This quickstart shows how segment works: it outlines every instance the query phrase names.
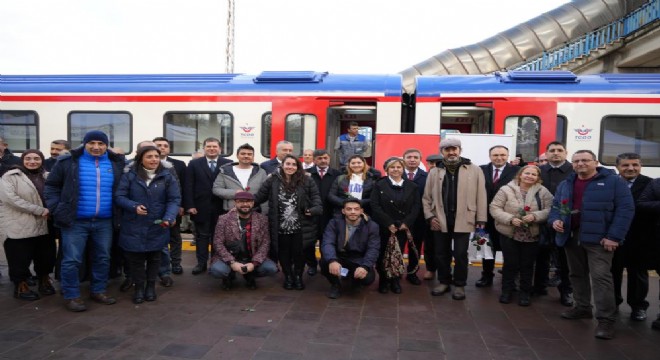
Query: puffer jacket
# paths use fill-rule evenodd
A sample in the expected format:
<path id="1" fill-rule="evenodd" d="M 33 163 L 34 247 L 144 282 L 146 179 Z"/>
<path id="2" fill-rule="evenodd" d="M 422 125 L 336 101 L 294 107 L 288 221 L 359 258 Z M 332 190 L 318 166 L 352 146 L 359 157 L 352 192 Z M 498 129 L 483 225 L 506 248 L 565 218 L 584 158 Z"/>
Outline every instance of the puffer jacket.
<path id="1" fill-rule="evenodd" d="M 515 227 L 510 222 L 515 218 L 521 218 L 520 211 L 528 206 L 530 210 L 525 213 L 535 215 L 535 222 L 529 225 L 530 232 L 537 241 L 541 226 L 546 223 L 552 204 L 553 196 L 545 187 L 540 184 L 536 184 L 528 189 L 526 196 L 523 200 L 519 185 L 515 179 L 502 187 L 496 194 L 489 207 L 490 213 L 495 221 L 495 226 L 498 232 L 512 239 Z M 541 208 L 539 208 L 539 201 L 537 201 L 537 194 L 540 201 Z"/>
<path id="2" fill-rule="evenodd" d="M 301 220 L 303 241 L 303 247 L 310 247 L 316 240 L 316 226 L 315 217 L 323 214 L 323 208 L 319 191 L 316 185 L 309 175 L 305 175 L 303 186 L 296 187 L 296 193 L 298 197 L 298 213 Z M 280 185 L 283 181 L 279 171 L 277 171 L 268 176 L 266 180 L 261 187 L 255 197 L 255 206 L 268 200 L 268 215 L 270 226 L 271 243 L 270 245 L 271 249 L 270 256 L 274 261 L 278 261 L 278 249 L 279 215 L 278 196 Z M 310 210 L 311 216 L 305 215 L 305 210 Z"/>
<path id="3" fill-rule="evenodd" d="M 46 210 L 36 188 L 30 179 L 19 169 L 13 169 L 4 174 L 0 182 L 0 221 L 3 230 L 2 238 L 7 237 L 13 239 L 21 239 L 34 237 L 44 235 L 48 233 L 47 222 L 47 218 L 42 216 Z M 48 173 L 44 173 L 45 178 Z"/>
<path id="4" fill-rule="evenodd" d="M 175 221 L 181 201 L 180 189 L 177 180 L 169 169 L 163 166 L 147 187 L 146 181 L 139 178 L 135 169 L 132 165 L 122 177 L 114 196 L 115 203 L 122 209 L 119 242 L 120 247 L 126 251 L 137 252 L 160 251 L 169 242 L 170 232 L 169 228 L 165 228 L 158 224 L 157 220 L 167 221 L 171 224 Z M 147 209 L 148 215 L 137 215 L 136 210 L 138 205 L 144 205 Z"/>
<path id="5" fill-rule="evenodd" d="M 238 179 L 234 171 L 233 166 L 238 165 L 238 162 L 234 162 L 220 167 L 219 172 L 214 182 L 212 190 L 213 194 L 224 200 L 223 201 L 223 207 L 225 211 L 229 211 L 235 207 L 235 203 L 234 198 L 237 190 L 247 191 L 253 194 L 256 194 L 263 183 L 266 179 L 267 175 L 265 171 L 259 165 L 255 164 L 252 165 L 253 168 L 248 181 L 248 185 L 247 189 L 243 187 L 241 183 Z M 267 213 L 267 207 L 262 205 L 262 213 Z"/>
<path id="6" fill-rule="evenodd" d="M 84 152 L 84 146 L 71 150 L 70 154 L 58 157 L 58 161 L 50 172 L 46 181 L 44 193 L 48 209 L 54 221 L 55 226 L 60 227 L 69 227 L 74 223 L 77 218 L 78 205 L 79 199 L 79 160 Z M 108 149 L 107 154 L 112 165 L 113 181 L 113 191 L 117 188 L 123 169 L 125 163 L 125 159 L 123 155 L 116 154 Z M 118 221 L 118 213 L 113 210 L 113 220 L 115 220 L 115 226 Z"/>
<path id="7" fill-rule="evenodd" d="M 589 183 L 584 191 L 581 211 L 581 221 L 579 229 L 579 239 L 581 243 L 599 244 L 604 237 L 622 244 L 624 241 L 635 212 L 635 206 L 631 191 L 623 180 L 609 169 L 598 166 L 596 175 Z M 568 200 L 567 206 L 572 210 L 573 204 L 573 188 L 577 176 L 574 172 L 567 179 L 560 183 L 556 191 L 548 221 L 549 225 L 558 220 L 563 220 L 563 227 L 566 231 L 556 234 L 555 241 L 558 246 L 563 246 L 570 236 L 571 222 L 571 216 L 562 216 L 559 211 L 563 200 Z"/>

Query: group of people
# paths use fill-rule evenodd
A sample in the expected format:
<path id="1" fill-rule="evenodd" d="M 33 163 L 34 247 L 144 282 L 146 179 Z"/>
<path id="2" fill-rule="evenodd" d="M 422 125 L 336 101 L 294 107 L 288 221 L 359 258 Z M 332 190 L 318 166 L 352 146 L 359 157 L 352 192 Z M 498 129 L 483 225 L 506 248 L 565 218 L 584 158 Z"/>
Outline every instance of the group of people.
<path id="1" fill-rule="evenodd" d="M 113 242 L 119 246 L 126 279 L 123 290 L 134 286 L 133 303 L 156 300 L 155 284 L 159 276 L 164 286 L 173 286 L 170 273 L 181 274 L 181 236 L 178 228 L 182 214 L 189 214 L 195 224 L 196 260 L 192 275 L 209 272 L 221 280 L 223 289 L 232 289 L 237 275 L 242 275 L 248 288 L 257 289 L 256 278 L 282 271 L 284 290 L 304 290 L 304 268 L 311 277 L 319 271 L 330 281 L 329 298 L 340 298 L 345 286 L 361 288 L 378 280 L 378 292 L 402 294 L 401 277 L 413 285 L 423 284 L 417 274 L 422 253 L 426 263 L 423 280 L 438 279 L 430 294 L 437 297 L 449 292 L 454 300 L 464 300 L 468 274 L 468 249 L 477 239 L 472 234 L 488 233 L 488 246 L 504 255 L 500 302 L 508 305 L 516 294 L 520 306 L 529 306 L 533 296 L 547 295 L 551 258 L 560 276 L 560 302 L 572 308 L 561 315 L 565 319 L 592 318 L 592 295 L 598 321 L 596 338 L 612 339 L 619 304 L 623 302 L 621 283 L 623 268 L 628 269 L 628 302 L 633 320 L 646 320 L 649 269 L 658 270 L 660 264 L 651 234 L 634 224 L 653 223 L 660 229 L 660 182 L 641 175 L 641 158 L 629 152 L 616 157 L 618 174 L 599 165 L 595 154 L 588 150 L 577 150 L 569 163 L 565 146 L 557 141 L 546 146 L 547 164 L 510 164 L 508 148 L 497 145 L 488 150 L 491 163 L 479 166 L 462 156 L 461 141 L 447 137 L 440 142 L 440 154 L 427 157 L 428 171 L 423 170 L 421 151 L 412 148 L 383 162 L 384 174 L 369 166 L 364 155 L 370 146 L 352 122 L 347 133 L 336 140 L 340 169 L 330 168 L 331 154 L 325 149 L 312 150 L 303 163 L 293 154 L 293 144 L 285 140 L 276 144 L 276 157 L 261 164 L 254 163 L 254 147 L 245 143 L 236 149 L 236 163 L 220 156 L 221 144 L 215 137 L 203 141 L 202 156 L 185 164 L 169 157 L 169 143 L 165 137 L 139 143 L 134 160 L 129 161 L 108 149 L 108 135 L 96 130 L 86 133 L 82 146 L 61 157 L 46 171 L 46 160 L 38 150 L 28 150 L 13 161 L 0 183 L 0 214 L 7 239 L 4 243 L 16 297 L 32 301 L 40 296 L 29 288 L 30 266 L 33 262 L 42 296 L 55 293 L 49 276 L 55 265 L 55 237 L 60 239 L 62 293 L 71 312 L 87 309 L 80 292 L 80 269 L 88 255 L 91 263 L 91 300 L 108 305 L 117 302 L 106 291 Z M 482 275 L 475 285 L 482 288 L 494 285 L 495 259 L 484 259 Z M 316 258 L 315 245 L 319 242 L 321 260 Z M 4 148 L 3 169 L 10 161 Z M 404 248 L 408 253 L 408 265 L 403 263 Z M 655 321 L 652 328 L 660 329 L 660 320 Z"/>

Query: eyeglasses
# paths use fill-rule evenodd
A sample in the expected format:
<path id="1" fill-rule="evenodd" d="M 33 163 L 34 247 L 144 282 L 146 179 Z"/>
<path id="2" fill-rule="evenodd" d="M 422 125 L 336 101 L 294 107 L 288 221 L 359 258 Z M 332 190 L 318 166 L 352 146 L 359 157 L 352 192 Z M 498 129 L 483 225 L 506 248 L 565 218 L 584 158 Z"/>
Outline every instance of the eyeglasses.
<path id="1" fill-rule="evenodd" d="M 591 162 L 595 160 L 592 159 L 579 159 L 571 161 L 574 163 L 586 163 L 584 164 Z"/>

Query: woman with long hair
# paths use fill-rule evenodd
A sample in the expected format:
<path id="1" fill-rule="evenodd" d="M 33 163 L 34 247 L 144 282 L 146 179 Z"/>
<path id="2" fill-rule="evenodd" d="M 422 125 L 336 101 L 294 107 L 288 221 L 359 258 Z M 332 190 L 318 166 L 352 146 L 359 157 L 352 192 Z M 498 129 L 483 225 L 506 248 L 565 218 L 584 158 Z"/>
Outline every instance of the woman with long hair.
<path id="1" fill-rule="evenodd" d="M 384 265 L 387 245 L 390 237 L 395 234 L 400 248 L 403 252 L 407 239 L 407 235 L 416 220 L 421 208 L 421 197 L 419 193 L 417 184 L 403 176 L 405 164 L 402 158 L 393 157 L 385 161 L 384 166 L 387 176 L 380 179 L 375 185 L 371 195 L 371 206 L 374 220 L 380 225 L 381 243 L 380 252 L 378 260 L 379 284 L 378 291 L 384 294 L 391 290 L 395 294 L 401 294 L 400 278 L 395 276 L 389 277 Z M 404 264 L 395 264 L 401 266 Z"/>
<path id="2" fill-rule="evenodd" d="M 505 304 L 510 303 L 512 294 L 516 286 L 515 281 L 518 276 L 520 277 L 520 290 L 518 302 L 520 306 L 529 306 L 532 288 L 532 281 L 535 261 L 539 246 L 540 226 L 546 223 L 552 204 L 553 196 L 545 187 L 541 185 L 540 170 L 536 165 L 528 165 L 521 168 L 515 178 L 499 190 L 490 204 L 489 210 L 495 221 L 495 226 L 500 235 L 500 242 L 504 260 L 503 269 L 502 292 L 499 301 Z"/>
<path id="3" fill-rule="evenodd" d="M 45 205 L 44 190 L 47 173 L 43 167 L 44 157 L 40 150 L 29 149 L 22 153 L 20 165 L 16 165 L 3 175 L 0 181 L 0 219 L 6 238 L 4 246 L 9 269 L 9 276 L 14 285 L 14 297 L 24 300 L 38 300 L 40 295 L 29 288 L 27 281 L 31 274 L 29 268 L 34 261 L 34 269 L 39 279 L 38 290 L 41 295 L 51 295 L 56 294 L 48 275 L 53 271 L 56 257 L 56 245 L 54 239 L 48 236 L 48 226 L 47 221 L 49 212 Z"/>
<path id="4" fill-rule="evenodd" d="M 365 158 L 360 155 L 352 155 L 348 160 L 346 168 L 346 174 L 338 176 L 331 186 L 328 196 L 329 201 L 335 209 L 336 214 L 340 214 L 343 202 L 346 198 L 355 198 L 360 200 L 365 213 L 371 214 L 370 199 L 371 192 L 376 181 L 380 175 L 378 172 L 372 171 Z"/>
<path id="5" fill-rule="evenodd" d="M 271 242 L 271 258 L 276 261 L 278 260 L 285 276 L 283 287 L 288 290 L 294 289 L 303 291 L 304 287 L 302 279 L 305 263 L 303 248 L 312 244 L 316 239 L 316 224 L 313 217 L 323 214 L 323 209 L 318 188 L 311 178 L 303 169 L 302 163 L 294 156 L 288 154 L 283 160 L 281 166 L 266 179 L 256 195 L 255 206 L 264 202 L 268 201 Z"/>
<path id="6" fill-rule="evenodd" d="M 119 245 L 124 251 L 125 256 L 130 265 L 132 279 L 135 284 L 133 302 L 137 304 L 147 301 L 155 301 L 157 296 L 155 290 L 155 284 L 159 269 L 162 249 L 168 244 L 170 236 L 170 227 L 175 225 L 181 199 L 178 181 L 168 167 L 172 165 L 160 161 L 160 151 L 154 146 L 145 146 L 138 149 L 133 163 L 129 165 L 122 176 L 114 198 L 116 204 L 123 210 L 120 223 Z"/>

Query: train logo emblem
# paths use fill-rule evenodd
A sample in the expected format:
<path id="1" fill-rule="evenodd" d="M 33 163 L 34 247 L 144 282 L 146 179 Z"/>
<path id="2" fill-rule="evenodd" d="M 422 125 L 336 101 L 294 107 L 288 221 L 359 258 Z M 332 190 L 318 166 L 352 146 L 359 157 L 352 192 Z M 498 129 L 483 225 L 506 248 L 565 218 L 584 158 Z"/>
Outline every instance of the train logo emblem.
<path id="1" fill-rule="evenodd" d="M 581 141 L 587 140 L 591 140 L 592 138 L 593 137 L 589 134 L 591 133 L 593 129 L 585 128 L 582 124 L 580 128 L 573 129 L 576 133 L 575 138 L 575 140 L 583 140 Z"/>
<path id="2" fill-rule="evenodd" d="M 256 135 L 252 132 L 256 127 L 252 126 L 248 126 L 247 124 L 244 126 L 242 126 L 238 127 L 242 130 L 241 135 L 241 137 L 243 137 L 247 138 L 248 137 L 252 138 Z"/>

